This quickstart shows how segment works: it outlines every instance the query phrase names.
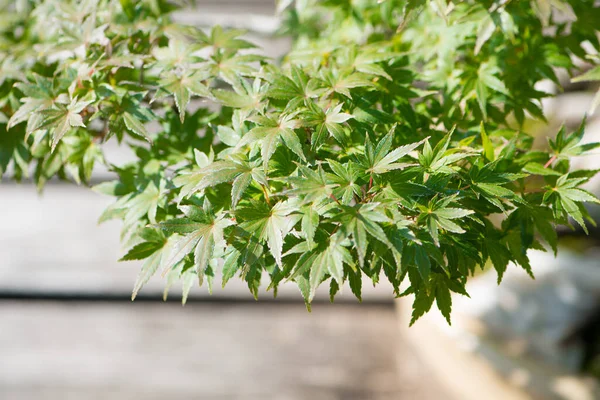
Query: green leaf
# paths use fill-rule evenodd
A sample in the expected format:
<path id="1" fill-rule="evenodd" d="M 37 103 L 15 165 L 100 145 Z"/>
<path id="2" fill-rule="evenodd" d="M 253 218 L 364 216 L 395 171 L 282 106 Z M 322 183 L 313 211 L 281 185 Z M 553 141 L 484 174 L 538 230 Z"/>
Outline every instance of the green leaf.
<path id="1" fill-rule="evenodd" d="M 136 280 L 132 294 L 132 300 L 134 300 L 141 289 L 157 271 L 162 264 L 165 258 L 168 254 L 168 243 L 162 232 L 146 228 L 140 234 L 141 237 L 148 241 L 140 243 L 132 248 L 121 260 L 121 261 L 146 259 L 145 260 Z"/>
<path id="2" fill-rule="evenodd" d="M 350 288 L 352 292 L 359 301 L 362 302 L 362 278 L 361 271 L 359 268 L 357 272 L 350 271 L 348 274 L 348 281 Z"/>
<path id="3" fill-rule="evenodd" d="M 335 280 L 331 280 L 330 283 L 330 302 L 333 303 L 334 301 L 335 296 L 339 291 L 339 286 Z"/>
<path id="4" fill-rule="evenodd" d="M 590 193 L 577 187 L 587 180 L 586 178 L 571 178 L 567 174 L 560 177 L 556 182 L 556 186 L 549 189 L 544 195 L 543 199 L 545 203 L 552 203 L 555 214 L 572 217 L 587 233 L 587 228 L 584 221 L 584 210 L 581 206 L 582 203 L 589 202 L 599 204 L 600 200 Z"/>
<path id="5" fill-rule="evenodd" d="M 302 209 L 303 214 L 301 224 L 302 232 L 309 245 L 312 245 L 314 239 L 315 233 L 319 223 L 319 216 L 315 209 L 311 206 L 307 206 Z"/>
<path id="6" fill-rule="evenodd" d="M 251 163 L 241 160 L 230 161 L 225 160 L 213 162 L 202 168 L 191 173 L 184 179 L 179 179 L 176 184 L 185 184 L 187 187 L 184 192 L 186 196 L 193 193 L 201 191 L 207 188 L 215 186 L 219 184 L 232 182 L 232 189 L 231 193 L 232 205 L 234 208 L 250 184 L 254 180 L 266 186 L 266 177 L 262 171 L 257 167 L 256 163 Z"/>
<path id="7" fill-rule="evenodd" d="M 282 268 L 282 257 L 283 243 L 285 238 L 299 219 L 299 215 L 289 215 L 294 211 L 290 205 L 283 202 L 279 202 L 271 208 L 264 204 L 253 203 L 253 208 L 246 207 L 238 209 L 236 213 L 237 217 L 245 221 L 238 225 L 243 229 L 254 235 L 261 241 L 266 242 L 278 266 Z"/>
<path id="8" fill-rule="evenodd" d="M 357 252 L 360 265 L 363 266 L 365 257 L 369 243 L 369 235 L 381 242 L 391 247 L 392 245 L 381 226 L 376 222 L 386 222 L 390 219 L 378 210 L 379 205 L 375 203 L 358 205 L 352 207 L 339 204 L 337 208 L 341 211 L 333 217 L 331 221 L 340 221 L 340 230 L 348 236 L 352 237 L 354 247 Z"/>
<path id="9" fill-rule="evenodd" d="M 142 191 L 140 191 L 133 193 L 129 196 L 121 199 L 122 205 L 120 208 L 124 209 L 126 214 L 125 221 L 126 225 L 134 224 L 139 219 L 147 216 L 150 223 L 156 223 L 156 217 L 159 206 L 165 200 L 160 198 L 163 195 L 165 182 L 162 180 L 158 186 L 153 182 L 149 182 Z"/>
<path id="10" fill-rule="evenodd" d="M 333 189 L 339 186 L 338 184 L 334 183 L 320 166 L 316 171 L 301 165 L 298 165 L 298 171 L 302 174 L 297 176 L 290 176 L 287 180 L 293 187 L 287 192 L 292 195 L 302 196 L 305 203 L 318 203 L 327 198 L 331 198 Z"/>
<path id="11" fill-rule="evenodd" d="M 247 108 L 256 105 L 257 99 L 249 95 L 245 95 L 239 94 L 235 92 L 227 90 L 216 89 L 213 92 L 214 97 L 223 105 L 228 107 L 237 108 Z"/>
<path id="12" fill-rule="evenodd" d="M 278 121 L 267 119 L 263 122 L 267 125 L 253 128 L 242 138 L 238 145 L 240 147 L 253 143 L 260 143 L 261 153 L 265 170 L 267 169 L 268 163 L 279 144 L 283 144 L 291 150 L 302 160 L 306 160 L 300 141 L 294 130 L 300 123 L 291 116 L 284 116 Z"/>
<path id="13" fill-rule="evenodd" d="M 157 271 L 162 263 L 163 256 L 162 252 L 155 252 L 148 257 L 143 263 L 139 274 L 134 285 L 134 287 L 131 298 L 133 302 L 138 294 L 141 289 Z"/>
<path id="14" fill-rule="evenodd" d="M 448 150 L 455 127 L 453 127 L 444 138 L 437 143 L 434 149 L 431 148 L 428 139 L 426 142 L 422 152 L 418 156 L 419 162 L 424 169 L 430 173 L 455 174 L 455 170 L 449 167 L 452 164 L 464 159 L 475 155 L 475 153 L 469 152 L 464 152 L 456 149 Z"/>
<path id="15" fill-rule="evenodd" d="M 430 234 L 433 239 L 435 245 L 439 247 L 439 228 L 450 232 L 460 234 L 465 233 L 465 230 L 451 220 L 461 219 L 467 216 L 474 214 L 474 211 L 459 208 L 445 207 L 455 200 L 455 196 L 450 196 L 441 200 L 432 199 L 427 206 L 418 206 L 422 211 L 417 221 L 421 223 L 425 223 Z"/>
<path id="16" fill-rule="evenodd" d="M 315 256 L 310 269 L 310 292 L 309 301 L 313 300 L 317 288 L 327 273 L 334 278 L 338 285 L 342 285 L 344 280 L 344 264 L 345 260 L 351 259 L 350 254 L 346 248 L 342 246 L 343 238 L 339 235 L 335 235 L 329 240 L 329 245 Z"/>
<path id="17" fill-rule="evenodd" d="M 359 179 L 359 172 L 354 163 L 350 162 L 345 164 L 341 164 L 334 160 L 328 159 L 327 161 L 334 174 L 333 176 L 329 176 L 330 180 L 336 186 L 332 189 L 337 199 L 341 199 L 342 204 L 349 205 L 353 199 L 354 196 L 361 196 L 361 189 L 357 182 Z"/>
<path id="18" fill-rule="evenodd" d="M 498 283 L 500 283 L 502 279 L 508 265 L 512 258 L 510 252 L 507 247 L 497 240 L 493 239 L 485 239 L 485 250 L 488 256 L 491 260 L 493 265 L 497 272 L 498 276 Z"/>
<path id="19" fill-rule="evenodd" d="M 374 148 L 368 144 L 365 151 L 365 158 L 362 165 L 363 165 L 368 173 L 373 174 L 382 174 L 396 169 L 403 168 L 402 164 L 396 163 L 396 161 L 408 154 L 424 143 L 426 139 L 421 141 L 402 146 L 390 151 L 394 135 L 395 126 L 378 144 L 375 148 Z"/>
<path id="20" fill-rule="evenodd" d="M 442 280 L 444 278 L 438 278 L 436 285 L 435 293 L 436 303 L 438 308 L 442 314 L 445 318 L 449 325 L 451 325 L 451 317 L 452 299 L 450 291 L 447 283 Z"/>
<path id="21" fill-rule="evenodd" d="M 549 210 L 540 207 L 540 208 L 532 210 L 528 210 L 529 214 L 532 218 L 534 222 L 536 228 L 545 241 L 546 240 L 553 250 L 556 256 L 558 249 L 558 236 L 555 228 L 552 224 L 552 216 Z"/>
<path id="22" fill-rule="evenodd" d="M 120 259 L 120 261 L 140 260 L 144 259 L 148 257 L 162 247 L 159 243 L 149 242 L 143 242 L 138 244 L 129 250 L 127 254 Z"/>
<path id="23" fill-rule="evenodd" d="M 415 295 L 415 299 L 413 303 L 413 310 L 411 318 L 410 325 L 411 326 L 422 316 L 430 310 L 432 306 L 435 299 L 435 296 L 427 294 L 425 290 L 419 290 Z"/>
<path id="24" fill-rule="evenodd" d="M 238 202 L 242 197 L 243 194 L 248 187 L 252 181 L 253 175 L 252 171 L 246 172 L 239 175 L 234 179 L 232 186 L 232 207 L 235 207 Z"/>
<path id="25" fill-rule="evenodd" d="M 181 275 L 182 285 L 182 305 L 185 305 L 192 287 L 196 281 L 200 277 L 196 274 L 194 274 L 192 270 L 187 270 Z M 200 286 L 202 283 L 202 277 L 200 280 Z"/>
<path id="26" fill-rule="evenodd" d="M 572 79 L 572 82 L 575 82 L 596 81 L 600 80 L 600 66 L 596 66 L 583 74 L 576 77 Z"/>
<path id="27" fill-rule="evenodd" d="M 295 281 L 299 288 L 303 298 L 304 298 L 305 304 L 306 307 L 309 312 L 311 312 L 311 308 L 310 293 L 310 289 L 309 282 L 308 278 L 307 278 L 303 276 L 299 276 L 295 278 Z"/>
<path id="28" fill-rule="evenodd" d="M 123 115 L 123 119 L 127 128 L 128 129 L 135 134 L 141 137 L 147 141 L 152 145 L 152 141 L 149 137 L 149 135 L 145 127 L 141 121 L 126 111 Z"/>
<path id="29" fill-rule="evenodd" d="M 180 120 L 183 124 L 185 117 L 186 110 L 190 100 L 192 94 L 211 99 L 212 95 L 206 86 L 199 82 L 206 77 L 197 73 L 186 74 L 180 76 L 173 73 L 164 78 L 159 81 L 160 90 L 155 97 L 155 100 L 161 97 L 165 94 L 169 94 L 173 96 L 177 108 L 179 112 Z"/>
<path id="30" fill-rule="evenodd" d="M 224 218 L 223 215 L 215 217 L 203 210 L 194 206 L 184 206 L 183 208 L 188 217 L 184 218 L 176 218 L 160 223 L 158 226 L 166 232 L 180 235 L 175 244 L 165 267 L 170 268 L 178 263 L 187 255 L 193 252 L 196 273 L 200 276 L 204 273 L 210 261 L 218 248 L 224 247 L 223 229 L 234 224 L 232 220 Z"/>
<path id="31" fill-rule="evenodd" d="M 559 160 L 565 160 L 571 157 L 580 155 L 586 152 L 594 149 L 600 147 L 600 143 L 579 144 L 583 138 L 585 130 L 586 119 L 584 119 L 581 124 L 578 130 L 569 135 L 567 134 L 564 126 L 563 125 L 557 135 L 555 140 L 550 139 L 549 144 L 551 148 L 555 153 L 554 157 Z"/>
<path id="32" fill-rule="evenodd" d="M 573 17 L 573 12 L 570 6 L 565 2 L 561 0 L 531 0 L 531 6 L 544 26 L 548 26 L 552 15 L 552 9 L 555 8 L 562 13 L 566 17 Z"/>
<path id="33" fill-rule="evenodd" d="M 325 72 L 323 78 L 326 87 L 329 89 L 325 94 L 338 93 L 348 98 L 351 98 L 350 88 L 351 89 L 362 87 L 370 87 L 374 86 L 372 81 L 368 77 L 368 76 L 359 72 L 351 73 L 352 72 L 332 73 Z"/>
<path id="34" fill-rule="evenodd" d="M 52 135 L 51 149 L 54 150 L 59 142 L 68 131 L 72 128 L 85 127 L 82 116 L 80 115 L 81 111 L 94 101 L 93 96 L 89 96 L 92 97 L 80 101 L 74 97 L 68 105 L 57 104 L 52 108 L 45 109 L 40 112 L 42 119 L 35 129 L 48 129 Z"/>
<path id="35" fill-rule="evenodd" d="M 477 75 L 475 79 L 475 95 L 484 118 L 487 118 L 487 109 L 489 100 L 490 90 L 501 93 L 505 95 L 509 94 L 504 82 L 499 79 L 496 75 L 500 72 L 498 66 L 491 62 L 483 62 L 477 71 Z"/>
<path id="36" fill-rule="evenodd" d="M 477 39 L 475 49 L 475 54 L 478 54 L 481 50 L 483 46 L 492 36 L 496 29 L 496 26 L 492 17 L 489 15 L 480 21 L 477 33 Z"/>
<path id="37" fill-rule="evenodd" d="M 483 122 L 481 122 L 480 129 L 484 154 L 485 158 L 490 162 L 495 160 L 495 156 L 494 147 L 489 138 L 485 129 Z"/>
<path id="38" fill-rule="evenodd" d="M 523 169 L 524 171 L 535 175 L 548 176 L 561 176 L 561 173 L 558 172 L 544 166 L 538 163 L 532 162 L 528 163 L 528 165 L 527 163 Z"/>
<path id="39" fill-rule="evenodd" d="M 224 260 L 222 280 L 222 287 L 225 288 L 226 284 L 230 279 L 234 277 L 235 273 L 241 269 L 242 265 L 240 261 L 241 253 L 235 249 L 226 256 Z"/>
<path id="40" fill-rule="evenodd" d="M 480 182 L 482 183 L 475 183 L 475 186 L 481 190 L 483 194 L 495 197 L 507 198 L 509 199 L 515 196 L 514 192 L 508 189 L 496 184 L 486 183 Z"/>

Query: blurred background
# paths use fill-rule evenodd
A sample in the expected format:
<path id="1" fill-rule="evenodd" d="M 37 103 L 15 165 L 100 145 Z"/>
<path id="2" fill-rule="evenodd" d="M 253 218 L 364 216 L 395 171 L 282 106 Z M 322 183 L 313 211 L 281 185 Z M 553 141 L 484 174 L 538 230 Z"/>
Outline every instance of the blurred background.
<path id="1" fill-rule="evenodd" d="M 470 286 L 471 299 L 456 299 L 451 328 L 434 312 L 408 330 L 410 302 L 393 301 L 391 286 L 364 284 L 363 304 L 358 304 L 348 291 L 331 305 L 323 291 L 308 314 L 296 287 L 283 287 L 277 300 L 265 292 L 256 303 L 242 282 L 233 281 L 209 296 L 205 289 L 193 290 L 186 306 L 182 307 L 175 287 L 166 303 L 162 301 L 164 283 L 159 276 L 149 282 L 133 304 L 129 298 L 140 264 L 115 262 L 123 254 L 119 244 L 120 223 L 114 220 L 97 227 L 97 218 L 111 200 L 86 189 L 56 181 L 49 183 L 41 198 L 32 184 L 0 183 L 0 254 L 4 255 L 0 267 L 0 399 L 309 399 L 315 400 L 338 399 L 600 399 L 600 237 L 597 229 L 588 236 L 578 231 L 562 230 L 560 258 L 544 253 L 531 253 L 535 282 L 514 267 L 497 288 L 495 272 L 481 274 Z M 197 8 L 176 13 L 174 17 L 179 22 L 205 27 L 215 25 L 248 29 L 248 38 L 275 59 L 290 49 L 289 39 L 274 37 L 279 25 L 273 0 L 197 0 Z M 563 124 L 574 129 L 589 109 L 596 87 L 568 84 L 569 77 L 564 77 L 566 90 L 544 103 L 550 124 L 529 127 L 538 133 L 541 144 Z M 586 141 L 600 141 L 600 117 L 589 117 Z M 107 160 L 116 163 L 127 161 L 130 155 L 116 147 L 107 149 Z M 578 159 L 577 168 L 600 169 L 600 155 Z M 94 184 L 111 179 L 110 172 L 97 170 Z M 596 179 L 587 188 L 599 196 L 600 180 Z M 590 211 L 600 221 L 600 209 Z M 550 83 L 541 89 L 556 92 Z"/>

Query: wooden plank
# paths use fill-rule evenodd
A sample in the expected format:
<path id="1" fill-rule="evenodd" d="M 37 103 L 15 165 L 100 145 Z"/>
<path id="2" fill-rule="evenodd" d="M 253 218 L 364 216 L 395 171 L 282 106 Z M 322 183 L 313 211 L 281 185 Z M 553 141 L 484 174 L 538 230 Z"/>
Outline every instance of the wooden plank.
<path id="1" fill-rule="evenodd" d="M 256 14 L 273 15 L 275 12 L 275 7 L 277 0 L 195 0 L 191 9 L 200 12 L 219 12 L 224 13 L 228 12 L 232 14 L 245 14 L 252 13 Z"/>
<path id="2" fill-rule="evenodd" d="M 301 305 L 273 306 L 208 306 L 195 303 L 184 308 L 173 304 L 123 304 L 24 303 L 0 302 L 0 355 L 0 398 L 13 400 L 26 399 L 112 399 L 242 399 L 309 399 L 313 400 L 350 399 L 396 400 L 401 399 L 440 399 L 441 393 L 411 349 L 397 339 L 397 328 L 392 307 L 348 306 L 322 306 L 309 315 Z M 396 365 L 395 352 L 401 355 Z"/>
<path id="3" fill-rule="evenodd" d="M 130 293 L 141 265 L 141 262 L 116 262 L 124 253 L 119 244 L 120 221 L 111 221 L 99 226 L 96 222 L 104 208 L 111 203 L 112 199 L 93 192 L 86 188 L 69 185 L 53 184 L 46 187 L 43 196 L 39 197 L 32 185 L 1 184 L 0 197 L 2 204 L 0 211 L 0 253 L 3 257 L 0 267 L 0 293 L 15 292 L 71 294 L 89 294 L 126 295 Z M 225 289 L 221 289 L 220 278 L 216 278 L 214 297 L 252 299 L 245 283 L 238 279 L 232 279 Z M 389 301 L 393 299 L 391 285 L 384 283 L 375 288 L 366 280 L 363 286 L 365 300 Z M 156 297 L 161 296 L 165 282 L 158 273 L 141 292 Z M 294 283 L 282 286 L 278 296 L 290 299 L 302 299 Z M 207 287 L 192 289 L 191 297 L 208 297 Z M 327 299 L 329 288 L 325 284 L 317 298 Z M 342 295 L 352 299 L 350 288 L 344 288 Z M 271 299 L 273 294 L 263 291 L 260 299 Z M 179 293 L 179 288 L 176 284 L 171 292 L 177 297 Z"/>

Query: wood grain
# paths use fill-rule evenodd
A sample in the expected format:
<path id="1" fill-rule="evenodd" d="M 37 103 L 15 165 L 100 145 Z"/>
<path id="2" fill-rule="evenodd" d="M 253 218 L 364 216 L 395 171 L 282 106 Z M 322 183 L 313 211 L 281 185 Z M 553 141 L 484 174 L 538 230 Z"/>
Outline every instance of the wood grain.
<path id="1" fill-rule="evenodd" d="M 397 325 L 392 307 L 370 306 L 319 306 L 309 315 L 302 305 L 204 305 L 196 303 L 183 307 L 175 304 L 127 303 L 122 304 L 74 303 L 0 302 L 0 398 L 13 400 L 26 399 L 62 400 L 69 399 L 221 399 L 277 399 L 346 400 L 439 399 L 441 393 L 411 349 L 397 340 Z M 396 363 L 396 353 L 401 356 Z"/>

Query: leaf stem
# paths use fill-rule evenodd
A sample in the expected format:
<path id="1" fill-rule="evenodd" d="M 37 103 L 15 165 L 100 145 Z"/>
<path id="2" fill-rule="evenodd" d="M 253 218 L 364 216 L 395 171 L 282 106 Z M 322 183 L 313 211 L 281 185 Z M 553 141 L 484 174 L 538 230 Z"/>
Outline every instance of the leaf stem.
<path id="1" fill-rule="evenodd" d="M 271 206 L 270 199 L 270 198 L 267 191 L 266 187 L 263 185 L 261 185 L 265 199 L 268 205 Z"/>
<path id="2" fill-rule="evenodd" d="M 143 61 L 140 67 L 140 70 L 139 82 L 143 87 L 144 81 L 144 67 L 145 65 Z"/>
<path id="3" fill-rule="evenodd" d="M 341 204 L 338 198 L 332 193 L 331 193 L 329 197 L 333 200 L 336 201 L 337 204 L 341 205 Z"/>
<path id="4" fill-rule="evenodd" d="M 553 155 L 544 166 L 544 168 L 549 168 L 552 163 L 557 159 L 557 155 Z"/>
<path id="5" fill-rule="evenodd" d="M 337 231 L 340 228 L 341 224 L 339 224 L 335 226 L 334 230 L 330 233 L 330 237 L 334 235 Z"/>

